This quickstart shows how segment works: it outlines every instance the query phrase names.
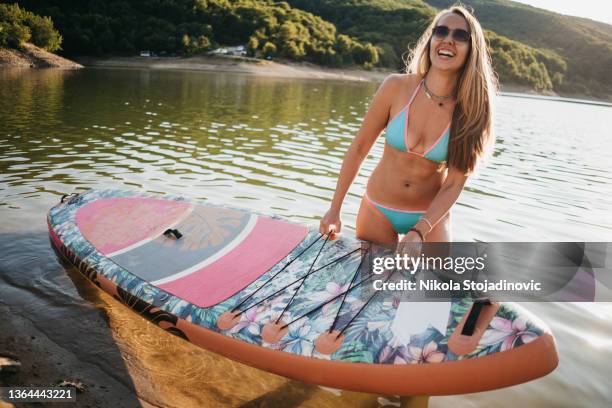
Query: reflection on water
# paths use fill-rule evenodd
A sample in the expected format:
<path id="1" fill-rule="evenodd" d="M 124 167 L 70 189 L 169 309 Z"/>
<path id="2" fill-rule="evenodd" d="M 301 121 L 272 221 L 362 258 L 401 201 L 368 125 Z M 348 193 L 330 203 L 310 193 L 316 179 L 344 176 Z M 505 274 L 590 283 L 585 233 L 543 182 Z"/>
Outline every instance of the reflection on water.
<path id="1" fill-rule="evenodd" d="M 147 191 L 175 193 L 312 223 L 325 211 L 334 189 L 342 158 L 358 127 L 377 84 L 261 78 L 244 75 L 136 70 L 88 69 L 76 72 L 0 70 L 0 247 L 0 287 L 23 288 L 17 301 L 41 306 L 30 311 L 32 320 L 62 316 L 68 325 L 75 316 L 47 300 L 52 292 L 79 307 L 92 304 L 104 310 L 109 322 L 88 322 L 99 330 L 110 330 L 139 395 L 156 404 L 178 406 L 216 405 L 355 406 L 396 405 L 398 399 L 348 392 L 340 393 L 283 379 L 216 356 L 166 334 L 79 280 L 66 281 L 64 269 L 55 261 L 46 237 L 45 214 L 62 193 L 89 187 L 133 188 Z M 524 241 L 535 240 L 609 240 L 612 224 L 612 165 L 607 156 L 612 146 L 606 127 L 612 108 L 534 99 L 499 97 L 496 101 L 496 131 L 499 138 L 493 155 L 468 185 L 453 212 L 454 240 Z M 431 407 L 453 403 L 559 405 L 580 401 L 612 400 L 602 362 L 611 359 L 611 332 L 605 323 L 612 315 L 609 305 L 533 304 L 527 307 L 542 316 L 551 326 L 559 341 L 561 365 L 552 375 L 532 383 L 484 394 L 431 399 Z M 367 179 L 382 152 L 383 140 L 378 140 L 346 200 L 343 215 L 345 229 L 350 232 Z M 37 267 L 15 271 L 20 260 L 30 258 Z M 17 245 L 11 245 L 13 233 L 32 232 Z M 56 333 L 58 342 L 70 340 Z M 79 292 L 66 287 L 74 284 Z"/>

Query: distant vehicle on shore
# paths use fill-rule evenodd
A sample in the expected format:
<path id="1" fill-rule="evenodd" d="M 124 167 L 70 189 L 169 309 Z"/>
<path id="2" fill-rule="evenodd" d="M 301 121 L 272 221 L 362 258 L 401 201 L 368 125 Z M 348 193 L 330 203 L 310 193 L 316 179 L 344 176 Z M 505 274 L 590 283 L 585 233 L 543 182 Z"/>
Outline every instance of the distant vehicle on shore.
<path id="1" fill-rule="evenodd" d="M 242 56 L 246 56 L 247 54 L 246 48 L 243 44 L 238 46 L 228 47 L 222 47 L 212 50 L 207 53 L 209 55 L 221 55 Z"/>
<path id="2" fill-rule="evenodd" d="M 142 57 L 157 57 L 159 56 L 157 53 L 146 50 L 142 51 L 140 51 L 139 56 Z M 165 52 L 164 52 L 159 53 L 164 56 Z"/>

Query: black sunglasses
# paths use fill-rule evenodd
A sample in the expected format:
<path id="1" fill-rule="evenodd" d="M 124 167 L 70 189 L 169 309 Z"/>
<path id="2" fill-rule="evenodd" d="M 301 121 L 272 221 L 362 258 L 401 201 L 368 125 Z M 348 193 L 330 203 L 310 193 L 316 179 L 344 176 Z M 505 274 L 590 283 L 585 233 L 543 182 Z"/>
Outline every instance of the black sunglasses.
<path id="1" fill-rule="evenodd" d="M 447 37 L 450 31 L 453 40 L 460 42 L 466 42 L 470 40 L 471 34 L 467 31 L 463 29 L 456 29 L 450 30 L 448 26 L 440 25 L 433 28 L 432 32 L 433 36 L 439 39 L 443 39 Z"/>

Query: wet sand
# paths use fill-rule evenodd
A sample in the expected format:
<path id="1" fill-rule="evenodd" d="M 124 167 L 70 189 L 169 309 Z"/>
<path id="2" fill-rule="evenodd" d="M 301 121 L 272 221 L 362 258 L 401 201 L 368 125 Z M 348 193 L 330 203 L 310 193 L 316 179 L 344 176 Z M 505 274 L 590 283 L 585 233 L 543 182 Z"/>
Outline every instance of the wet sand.
<path id="1" fill-rule="evenodd" d="M 72 296 L 62 299 L 61 294 L 51 289 L 46 295 L 39 286 L 52 272 L 63 267 L 58 263 L 49 263 L 43 267 L 27 264 L 22 267 L 38 272 L 45 271 L 39 278 L 30 283 L 19 274 L 20 269 L 10 271 L 6 262 L 0 264 L 0 355 L 7 355 L 22 363 L 18 373 L 0 373 L 0 386 L 55 386 L 64 380 L 82 386 L 83 391 L 76 394 L 77 403 L 52 403 L 58 407 L 101 407 L 111 405 L 115 407 L 153 407 L 158 406 L 138 397 L 119 350 L 108 328 L 108 319 L 103 309 L 79 300 Z M 74 269 L 68 269 L 70 279 L 54 276 L 53 280 L 59 278 L 67 282 L 71 280 L 88 292 L 98 290 Z M 17 243 L 26 241 L 44 243 L 44 235 L 18 235 L 12 236 L 11 241 Z M 53 252 L 48 250 L 35 259 L 39 261 L 53 259 Z M 41 407 L 39 403 L 17 404 L 18 407 Z M 0 408 L 9 407 L 14 406 L 5 402 L 0 402 Z M 10 257 L 12 246 L 3 248 Z"/>
<path id="2" fill-rule="evenodd" d="M 75 354 L 56 343 L 35 326 L 34 322 L 7 307 L 0 303 L 0 333 L 9 334 L 0 336 L 0 354 L 7 354 L 16 357 L 21 363 L 21 368 L 19 372 L 14 374 L 0 374 L 0 386 L 55 386 L 61 381 L 70 381 L 74 383 L 82 383 L 85 387 L 84 391 L 77 393 L 77 407 L 93 407 L 104 406 L 108 398 L 108 393 L 112 393 L 114 402 L 125 401 L 125 404 L 117 404 L 116 406 L 132 407 L 137 406 L 149 407 L 154 406 L 136 398 L 133 390 L 127 387 L 125 381 L 110 376 L 95 365 L 85 364 L 79 360 Z M 37 403 L 18 404 L 19 407 L 40 407 Z M 74 402 L 64 404 L 54 403 L 53 406 L 75 406 Z M 0 407 L 13 407 L 10 403 L 0 401 Z"/>
<path id="3" fill-rule="evenodd" d="M 291 380 L 250 367 L 204 350 L 166 332 L 141 317 L 95 286 L 51 250 L 46 231 L 41 230 L 32 233 L 0 234 L 0 354 L 14 356 L 22 365 L 20 373 L 0 375 L 0 386 L 52 386 L 63 380 L 82 383 L 85 391 L 77 394 L 77 403 L 52 404 L 59 407 L 167 407 L 176 408 L 220 406 L 226 407 L 334 407 L 343 406 L 360 407 L 385 406 L 377 395 L 332 390 Z M 37 255 L 18 253 L 23 244 L 29 246 Z M 18 404 L 18 407 L 36 407 L 40 404 Z M 399 398 L 390 397 L 389 401 L 398 404 Z"/>

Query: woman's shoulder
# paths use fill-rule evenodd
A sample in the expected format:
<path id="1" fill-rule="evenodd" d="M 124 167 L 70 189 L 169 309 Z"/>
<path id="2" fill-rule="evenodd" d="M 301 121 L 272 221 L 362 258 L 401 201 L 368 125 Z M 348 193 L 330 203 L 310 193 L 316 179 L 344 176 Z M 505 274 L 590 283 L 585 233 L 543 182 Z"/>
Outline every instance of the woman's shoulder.
<path id="1" fill-rule="evenodd" d="M 408 73 L 393 73 L 386 77 L 383 83 L 383 87 L 395 90 L 396 91 L 405 92 L 406 89 L 412 89 L 421 81 L 421 77 L 416 74 Z"/>

